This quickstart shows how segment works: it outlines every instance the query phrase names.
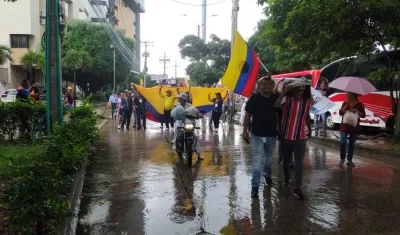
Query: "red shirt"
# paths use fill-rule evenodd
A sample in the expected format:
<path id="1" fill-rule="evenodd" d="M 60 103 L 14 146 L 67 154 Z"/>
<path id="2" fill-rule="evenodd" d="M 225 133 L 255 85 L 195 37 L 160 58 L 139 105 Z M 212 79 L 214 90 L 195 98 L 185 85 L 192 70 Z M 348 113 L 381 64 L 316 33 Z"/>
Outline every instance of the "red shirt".
<path id="1" fill-rule="evenodd" d="M 348 103 L 343 101 L 341 109 L 339 111 L 339 115 L 341 115 L 342 117 L 342 121 L 340 127 L 340 132 L 345 132 L 349 133 L 358 134 L 359 133 L 361 129 L 359 124 L 360 122 L 360 118 L 358 120 L 356 127 L 353 127 L 345 123 L 343 123 L 343 114 L 344 116 L 345 112 L 342 112 L 342 108 Z M 352 107 L 355 108 L 360 113 L 360 117 L 362 118 L 366 117 L 364 105 L 360 102 L 358 102 Z"/>
<path id="2" fill-rule="evenodd" d="M 311 104 L 310 99 L 302 100 L 297 100 L 292 97 L 286 96 L 286 101 L 283 105 L 282 124 L 281 128 L 282 134 L 281 132 L 283 138 L 289 140 L 304 140 L 307 138 L 305 130 L 307 117 L 309 115 L 310 109 Z"/>

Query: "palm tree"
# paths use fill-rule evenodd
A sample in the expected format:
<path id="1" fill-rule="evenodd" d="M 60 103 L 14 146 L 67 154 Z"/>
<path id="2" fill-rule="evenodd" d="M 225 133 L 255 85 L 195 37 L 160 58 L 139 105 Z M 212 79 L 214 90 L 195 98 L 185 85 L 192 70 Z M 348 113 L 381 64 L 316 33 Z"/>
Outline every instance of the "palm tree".
<path id="1" fill-rule="evenodd" d="M 27 53 L 22 56 L 21 61 L 21 65 L 22 65 L 24 69 L 26 69 L 29 74 L 29 78 L 30 84 L 36 83 L 35 82 L 35 78 L 34 73 L 35 75 L 35 70 L 38 69 L 42 71 L 43 73 L 44 65 L 44 52 L 40 51 L 36 52 L 29 50 Z"/>
<path id="2" fill-rule="evenodd" d="M 11 62 L 13 61 L 11 54 L 12 54 L 11 50 L 8 46 L 4 45 L 0 45 L 0 65 L 4 64 L 7 60 Z"/>
<path id="3" fill-rule="evenodd" d="M 78 50 L 73 49 L 69 50 L 68 50 L 62 59 L 62 66 L 67 69 L 72 69 L 74 73 L 74 92 L 76 97 L 76 74 L 77 70 L 83 70 L 85 66 L 86 67 L 90 66 L 92 63 L 92 58 L 87 51 L 86 51 L 82 49 Z M 76 103 L 74 98 L 74 106 L 76 106 Z"/>

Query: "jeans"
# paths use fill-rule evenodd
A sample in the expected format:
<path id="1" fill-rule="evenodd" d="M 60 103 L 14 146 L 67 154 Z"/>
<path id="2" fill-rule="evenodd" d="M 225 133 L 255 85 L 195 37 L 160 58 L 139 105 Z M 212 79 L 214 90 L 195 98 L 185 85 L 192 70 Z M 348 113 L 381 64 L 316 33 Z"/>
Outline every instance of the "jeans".
<path id="1" fill-rule="evenodd" d="M 167 127 L 168 129 L 170 124 L 173 129 L 174 127 L 174 122 L 172 117 L 171 116 L 171 110 L 164 110 L 164 114 L 163 117 L 164 119 L 162 123 L 161 124 L 162 126 L 164 122 L 166 125 L 166 129 Z"/>
<path id="2" fill-rule="evenodd" d="M 262 158 L 265 158 L 264 165 L 263 173 L 264 177 L 271 177 L 271 170 L 273 154 L 276 146 L 276 137 L 259 137 L 252 134 L 251 136 L 252 154 L 253 152 L 252 165 L 252 179 L 251 181 L 252 187 L 259 187 L 261 179 L 261 168 Z"/>
<path id="3" fill-rule="evenodd" d="M 144 110 L 138 109 L 136 109 L 136 114 L 137 128 L 140 129 L 141 127 L 142 121 L 143 123 L 143 127 L 146 128 L 146 118 Z"/>
<path id="4" fill-rule="evenodd" d="M 319 129 L 318 123 L 320 118 L 322 119 L 323 127 L 322 126 L 322 131 L 326 133 L 326 129 L 327 125 L 326 120 L 326 113 L 322 113 L 324 114 L 314 115 L 314 128 L 316 133 L 317 131 L 318 133 Z"/>
<path id="5" fill-rule="evenodd" d="M 217 129 L 219 128 L 219 124 L 221 115 L 222 114 L 221 112 L 217 112 L 213 111 L 211 116 L 212 118 L 212 120 L 214 124 L 214 128 Z"/>
<path id="6" fill-rule="evenodd" d="M 66 103 L 66 108 L 67 110 L 71 110 L 73 106 L 73 105 L 68 103 L 67 105 Z"/>
<path id="7" fill-rule="evenodd" d="M 291 140 L 283 139 L 282 142 L 283 156 L 283 160 L 285 180 L 289 180 L 291 178 L 290 175 L 290 166 L 291 158 L 292 154 L 294 154 L 295 174 L 295 178 L 294 187 L 297 188 L 301 188 L 302 184 L 303 174 L 304 163 L 304 159 L 306 148 L 306 140 Z"/>
<path id="8" fill-rule="evenodd" d="M 115 112 L 117 107 L 117 103 L 112 103 L 111 105 L 112 119 L 116 118 L 116 113 Z"/>
<path id="9" fill-rule="evenodd" d="M 126 123 L 128 112 L 128 110 L 121 110 L 121 130 L 123 130 Z"/>
<path id="10" fill-rule="evenodd" d="M 352 161 L 354 151 L 355 147 L 355 143 L 357 138 L 357 135 L 353 133 L 344 132 L 340 132 L 340 158 L 344 161 L 346 157 L 347 139 L 349 136 L 349 146 L 347 152 L 347 159 L 348 161 Z"/>

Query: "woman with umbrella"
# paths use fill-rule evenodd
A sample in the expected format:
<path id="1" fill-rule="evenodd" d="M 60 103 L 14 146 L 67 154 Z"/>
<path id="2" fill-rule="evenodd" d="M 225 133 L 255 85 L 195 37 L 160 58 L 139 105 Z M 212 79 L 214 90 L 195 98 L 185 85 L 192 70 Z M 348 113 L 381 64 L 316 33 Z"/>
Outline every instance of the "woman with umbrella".
<path id="1" fill-rule="evenodd" d="M 365 109 L 364 105 L 358 100 L 358 96 L 367 94 L 372 92 L 376 90 L 376 88 L 366 80 L 362 78 L 356 77 L 341 77 L 330 83 L 330 87 L 345 91 L 347 92 L 347 101 L 343 102 L 341 109 L 340 108 L 339 113 L 342 117 L 342 121 L 340 127 L 340 157 L 341 159 L 339 164 L 342 168 L 346 158 L 346 148 L 347 150 L 347 160 L 347 165 L 351 167 L 356 167 L 352 160 L 355 147 L 355 143 L 358 135 L 360 131 L 360 118 L 364 118 L 366 116 Z M 347 140 L 349 137 L 349 143 L 348 150 L 347 147 Z"/>

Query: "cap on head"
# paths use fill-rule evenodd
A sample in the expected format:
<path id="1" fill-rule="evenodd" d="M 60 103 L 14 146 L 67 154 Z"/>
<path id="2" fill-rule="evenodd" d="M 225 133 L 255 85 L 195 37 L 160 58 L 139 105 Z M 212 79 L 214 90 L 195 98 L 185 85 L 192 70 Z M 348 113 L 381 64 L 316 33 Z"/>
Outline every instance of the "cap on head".
<path id="1" fill-rule="evenodd" d="M 183 93 L 182 93 L 177 96 L 177 97 L 182 99 L 186 101 L 188 101 L 188 97 L 187 94 Z"/>
<path id="2" fill-rule="evenodd" d="M 168 93 L 172 93 L 172 91 L 170 90 L 165 91 Z"/>

